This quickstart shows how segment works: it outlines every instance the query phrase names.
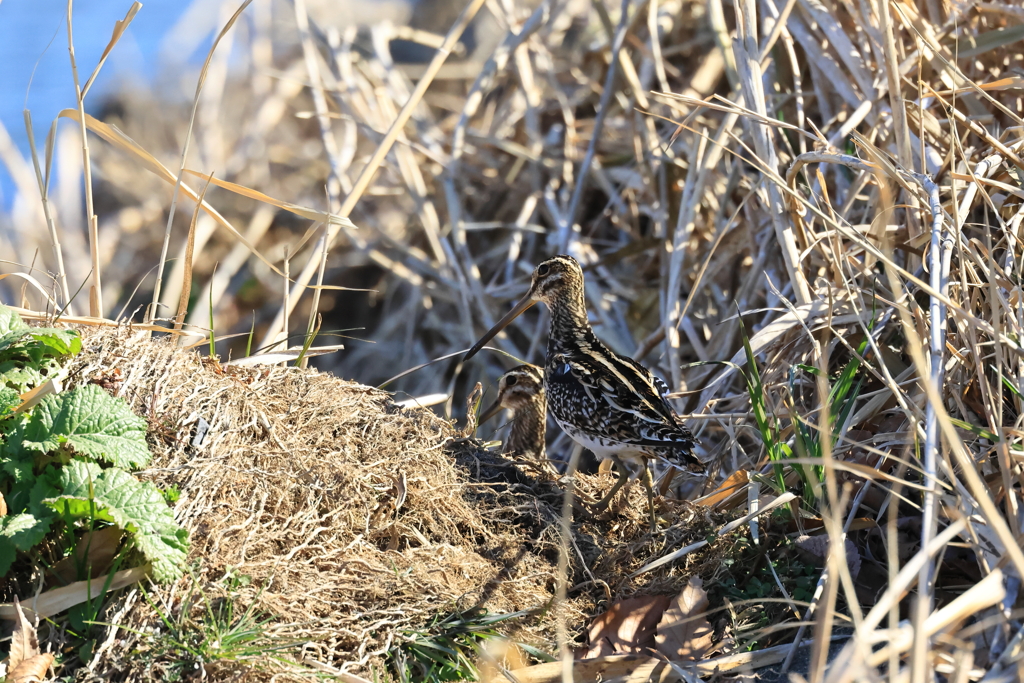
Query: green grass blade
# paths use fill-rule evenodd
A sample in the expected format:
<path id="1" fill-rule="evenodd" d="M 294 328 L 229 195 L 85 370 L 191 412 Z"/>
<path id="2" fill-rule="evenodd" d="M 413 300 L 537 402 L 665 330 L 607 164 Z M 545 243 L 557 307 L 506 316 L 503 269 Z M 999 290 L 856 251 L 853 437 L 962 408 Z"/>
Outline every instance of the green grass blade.
<path id="1" fill-rule="evenodd" d="M 740 318 L 740 328 L 747 365 L 742 374 L 746 380 L 752 411 L 770 460 L 774 463 L 773 467 L 780 493 L 786 490 L 783 467 L 780 462 L 783 457 L 779 441 L 778 434 L 768 416 L 765 403 L 765 397 L 763 384 L 759 374 L 756 361 L 745 327 Z"/>
<path id="2" fill-rule="evenodd" d="M 315 328 L 306 337 L 300 354 L 295 361 L 295 367 L 303 367 L 303 361 L 314 339 L 319 332 L 322 322 L 322 318 L 320 314 L 317 314 L 317 320 Z"/>
<path id="3" fill-rule="evenodd" d="M 988 430 L 982 427 L 976 426 L 964 421 L 950 417 L 950 422 L 955 426 L 968 431 L 977 436 L 991 441 L 996 444 L 1001 440 L 999 436 Z"/>
<path id="4" fill-rule="evenodd" d="M 250 331 L 247 340 L 246 350 L 245 357 L 249 357 L 251 354 L 251 348 L 255 330 L 255 311 L 253 311 L 252 320 Z"/>

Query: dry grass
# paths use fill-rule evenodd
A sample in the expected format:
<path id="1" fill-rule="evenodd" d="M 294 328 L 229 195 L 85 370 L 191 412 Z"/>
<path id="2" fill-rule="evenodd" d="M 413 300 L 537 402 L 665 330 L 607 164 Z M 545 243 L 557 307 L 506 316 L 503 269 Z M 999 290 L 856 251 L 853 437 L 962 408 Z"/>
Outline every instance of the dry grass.
<path id="1" fill-rule="evenodd" d="M 424 69 L 394 65 L 387 26 L 365 32 L 310 23 L 308 33 L 291 24 L 292 6 L 253 2 L 251 30 L 227 34 L 244 55 L 237 77 L 227 78 L 227 50 L 213 54 L 187 168 L 237 186 L 211 187 L 195 235 L 197 291 L 188 322 L 201 332 L 212 290 L 217 333 L 248 331 L 253 308 L 263 345 L 281 339 L 287 319 L 293 345 L 321 312 L 323 332 L 366 326 L 331 369 L 373 385 L 402 370 L 465 348 L 523 292 L 533 263 L 565 250 L 586 264 L 589 302 L 598 334 L 615 350 L 641 359 L 667 378 L 720 473 L 761 472 L 735 504 L 742 508 L 778 494 L 766 450 L 796 446 L 796 422 L 818 438 L 823 481 L 801 523 L 852 543 L 863 565 L 856 579 L 839 551 L 831 554 L 809 619 L 816 645 L 807 677 L 813 681 L 866 679 L 877 673 L 924 682 L 933 670 L 953 681 L 1012 671 L 1019 659 L 1018 591 L 1024 560 L 1019 544 L 1022 372 L 1022 85 L 1016 67 L 1024 57 L 1021 11 L 1013 3 L 903 2 L 624 2 L 619 6 L 554 0 L 529 7 L 497 1 L 486 6 L 509 32 L 486 62 L 445 68 L 417 104 L 364 196 L 350 200 L 398 112 L 407 105 Z M 139 174 L 145 155 L 123 142 L 89 147 L 97 173 L 98 245 L 107 316 L 131 315 L 147 297 L 175 177 Z M 124 93 L 102 114 L 169 167 L 180 157 L 189 108 L 141 93 Z M 82 153 L 69 126 L 54 138 L 60 185 L 55 202 L 71 292 L 88 277 L 87 245 L 73 160 Z M 505 360 L 493 354 L 453 379 L 454 359 L 408 375 L 394 386 L 414 395 L 449 392 L 456 407 L 478 377 L 497 378 Z M 35 195 L 6 220 L 3 248 L 21 265 L 54 251 Z M 778 418 L 777 443 L 765 445 L 753 426 L 751 397 L 738 371 L 703 361 L 743 362 L 741 316 L 761 368 L 764 392 L 752 398 Z M 497 345 L 534 363 L 543 355 L 544 311 L 523 315 Z M 863 384 L 845 421 L 832 425 L 826 385 L 859 354 Z M 842 607 L 855 632 L 838 665 L 826 671 L 824 646 Z M 183 259 L 173 262 L 161 294 L 169 318 L 182 290 Z M 304 287 L 322 265 L 326 285 L 374 288 L 374 294 L 319 289 L 319 311 Z M 16 283 L 6 300 L 47 309 L 43 296 Z M 184 253 L 187 211 L 178 211 L 170 253 Z M 351 225 L 335 217 L 330 232 L 310 222 L 344 206 Z M 307 376 L 280 370 L 282 381 L 259 385 L 268 393 Z M 882 655 L 867 646 L 888 637 L 885 625 L 902 634 Z M 567 452 L 566 440 L 552 430 L 551 453 Z M 285 270 L 300 281 L 281 297 Z M 38 290 L 57 291 L 37 269 Z M 361 495 L 376 502 L 383 493 L 370 485 Z"/>
<path id="2" fill-rule="evenodd" d="M 196 577 L 210 601 L 224 597 L 226 572 L 252 577 L 252 583 L 235 599 L 273 617 L 275 638 L 302 645 L 282 653 L 287 657 L 359 673 L 384 675 L 383 657 L 402 640 L 401 631 L 425 627 L 437 614 L 478 606 L 497 614 L 530 609 L 537 613 L 505 625 L 519 639 L 549 650 L 555 619 L 550 609 L 558 547 L 561 490 L 544 468 L 510 462 L 461 437 L 451 423 L 424 409 L 398 407 L 390 394 L 311 370 L 271 366 L 252 368 L 224 366 L 167 342 L 146 340 L 144 334 L 123 328 L 86 334 L 83 353 L 70 368 L 69 383 L 95 382 L 124 398 L 149 421 L 154 461 L 139 476 L 181 490 L 175 517 L 190 530 L 192 572 L 173 586 L 152 588 L 156 609 L 133 590 L 107 607 L 115 624 L 88 666 L 93 677 L 145 679 L 161 669 L 147 632 L 162 625 L 158 613 L 175 614 Z M 674 525 L 663 539 L 647 534 L 642 491 L 635 490 L 632 505 L 610 519 L 582 522 L 573 532 L 570 582 L 578 585 L 568 611 L 575 638 L 586 625 L 586 617 L 616 594 L 643 591 L 677 592 L 690 575 L 670 567 L 632 581 L 626 576 L 669 544 L 690 542 L 709 525 L 684 506 L 665 515 Z M 591 495 L 610 485 L 610 477 L 581 477 L 580 486 Z M 200 419 L 210 426 L 200 445 L 194 444 Z"/>

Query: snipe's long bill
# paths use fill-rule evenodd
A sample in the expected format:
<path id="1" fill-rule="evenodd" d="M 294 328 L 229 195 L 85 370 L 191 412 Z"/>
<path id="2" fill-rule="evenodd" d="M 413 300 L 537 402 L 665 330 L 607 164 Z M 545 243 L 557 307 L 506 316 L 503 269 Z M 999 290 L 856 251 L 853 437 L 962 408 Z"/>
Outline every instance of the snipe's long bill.
<path id="1" fill-rule="evenodd" d="M 467 361 L 475 355 L 492 339 L 516 318 L 541 300 L 534 296 L 535 285 L 532 285 L 530 289 L 524 297 L 503 317 L 474 344 L 464 357 L 462 361 Z"/>
<path id="2" fill-rule="evenodd" d="M 495 416 L 505 408 L 502 404 L 500 400 L 497 400 L 480 414 L 477 421 L 480 426 Z"/>

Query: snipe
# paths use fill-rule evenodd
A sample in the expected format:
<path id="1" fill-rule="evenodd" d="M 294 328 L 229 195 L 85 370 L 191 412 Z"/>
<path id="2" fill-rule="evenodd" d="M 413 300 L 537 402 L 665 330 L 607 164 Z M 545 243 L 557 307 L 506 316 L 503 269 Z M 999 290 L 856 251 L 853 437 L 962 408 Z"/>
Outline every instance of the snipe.
<path id="1" fill-rule="evenodd" d="M 464 359 L 469 359 L 509 323 L 533 305 L 541 301 L 548 306 L 551 316 L 544 375 L 549 410 L 566 433 L 601 459 L 612 459 L 619 471 L 619 479 L 607 495 L 595 504 L 598 509 L 606 508 L 631 475 L 624 462 L 639 465 L 639 472 L 648 495 L 652 526 L 657 525 L 648 462 L 656 458 L 665 458 L 682 463 L 691 471 L 704 472 L 704 465 L 691 453 L 696 441 L 690 432 L 679 422 L 665 398 L 668 389 L 666 384 L 633 359 L 616 355 L 596 337 L 588 320 L 584 295 L 584 275 L 579 263 L 570 256 L 560 255 L 539 264 L 534 270 L 530 291 L 470 349 Z"/>
<path id="2" fill-rule="evenodd" d="M 484 423 L 504 409 L 513 410 L 512 426 L 503 447 L 503 453 L 515 456 L 524 456 L 542 461 L 546 460 L 546 394 L 543 382 L 543 370 L 533 365 L 525 364 L 511 369 L 500 378 L 498 384 L 498 396 L 494 403 L 480 414 L 479 423 Z"/>

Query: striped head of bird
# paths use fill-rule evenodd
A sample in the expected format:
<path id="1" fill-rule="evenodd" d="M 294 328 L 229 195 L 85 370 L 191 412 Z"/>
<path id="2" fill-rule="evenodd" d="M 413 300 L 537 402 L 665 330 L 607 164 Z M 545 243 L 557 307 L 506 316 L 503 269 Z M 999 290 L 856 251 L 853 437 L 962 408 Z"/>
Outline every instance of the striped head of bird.
<path id="1" fill-rule="evenodd" d="M 498 395 L 494 403 L 481 413 L 479 420 L 481 424 L 492 418 L 503 409 L 512 410 L 518 418 L 520 410 L 536 410 L 539 406 L 542 413 L 544 409 L 545 395 L 543 383 L 543 370 L 533 365 L 525 364 L 509 370 L 498 381 Z"/>
<path id="2" fill-rule="evenodd" d="M 504 453 L 530 457 L 540 460 L 546 459 L 546 425 L 547 407 L 542 368 L 527 364 L 509 370 L 499 379 L 497 400 L 481 414 L 479 421 L 482 424 L 505 408 L 513 411 L 512 424 L 503 448 Z"/>
<path id="3" fill-rule="evenodd" d="M 463 360 L 471 359 L 488 342 L 524 312 L 537 303 L 542 302 L 547 305 L 552 315 L 553 325 L 566 328 L 576 328 L 588 326 L 586 307 L 584 293 L 584 274 L 581 266 L 572 256 L 558 255 L 539 264 L 534 270 L 530 286 L 527 292 L 506 315 L 499 320 L 467 353 Z"/>

